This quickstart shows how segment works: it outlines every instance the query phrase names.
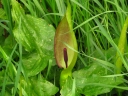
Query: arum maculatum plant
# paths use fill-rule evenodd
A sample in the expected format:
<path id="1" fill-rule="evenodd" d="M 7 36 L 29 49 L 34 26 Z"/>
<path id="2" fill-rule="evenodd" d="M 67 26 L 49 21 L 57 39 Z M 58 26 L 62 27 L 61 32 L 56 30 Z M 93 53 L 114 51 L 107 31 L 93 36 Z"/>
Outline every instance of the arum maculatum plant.
<path id="1" fill-rule="evenodd" d="M 65 14 L 63 18 L 59 24 L 56 30 L 54 41 L 54 51 L 55 57 L 57 64 L 60 68 L 64 68 L 61 73 L 60 78 L 60 87 L 62 87 L 65 81 L 68 77 L 68 76 L 72 76 L 72 70 L 76 62 L 77 56 L 77 43 L 75 35 L 73 31 L 73 29 L 71 19 L 71 6 L 69 0 L 67 0 L 67 9 Z"/>

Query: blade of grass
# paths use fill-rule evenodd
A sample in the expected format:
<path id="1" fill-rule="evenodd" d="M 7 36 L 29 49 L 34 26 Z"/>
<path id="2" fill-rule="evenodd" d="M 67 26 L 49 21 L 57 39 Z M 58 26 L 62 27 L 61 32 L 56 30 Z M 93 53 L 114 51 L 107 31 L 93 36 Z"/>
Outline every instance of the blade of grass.
<path id="1" fill-rule="evenodd" d="M 108 13 L 112 13 L 116 11 L 107 11 L 102 13 L 101 13 L 94 16 L 93 16 L 80 24 L 73 29 L 74 30 L 82 26 L 92 20 L 96 18 L 96 17 L 100 17 L 98 16 Z"/>
<path id="2" fill-rule="evenodd" d="M 63 0 L 55 0 L 56 2 L 57 7 L 59 11 L 59 13 L 64 15 L 65 13 L 66 8 Z"/>
<path id="3" fill-rule="evenodd" d="M 10 0 L 2 0 L 2 1 L 4 8 L 7 18 L 9 21 L 7 24 L 8 24 L 9 29 L 9 33 L 12 34 L 12 26 L 13 28 L 12 22 L 11 9 L 10 4 Z"/>
<path id="4" fill-rule="evenodd" d="M 14 84 L 14 89 L 13 96 L 17 95 L 16 94 L 19 83 L 21 74 L 22 64 L 22 46 L 23 45 L 19 44 L 19 62 L 16 76 Z M 21 28 L 21 19 L 20 17 L 19 24 L 19 30 Z M 19 31 L 19 32 L 20 32 L 21 31 Z"/>
<path id="5" fill-rule="evenodd" d="M 4 80 L 3 80 L 2 91 L 1 91 L 1 96 L 5 96 L 5 88 L 7 83 L 7 77 L 8 75 L 7 74 L 8 74 L 8 70 L 9 72 L 12 71 L 15 72 L 16 75 L 16 70 L 13 64 L 11 63 L 11 60 L 14 53 L 17 47 L 17 44 L 14 46 L 14 49 L 12 50 L 12 52 L 9 58 L 9 56 L 7 56 L 7 54 L 4 52 L 4 50 L 1 48 L 1 46 L 0 46 L 0 51 L 2 54 L 5 61 L 7 62 L 7 65 L 6 65 L 6 70 L 5 69 Z M 13 80 L 13 78 L 11 78 Z M 14 69 L 12 70 L 12 69 Z M 11 70 L 9 71 L 9 70 Z M 11 74 L 11 73 L 10 73 Z M 13 77 L 14 77 L 14 76 Z"/>
<path id="6" fill-rule="evenodd" d="M 2 23 L 4 22 L 8 23 L 8 21 L 6 20 L 0 20 L 0 26 L 7 30 L 8 32 L 9 30 L 9 28 L 4 24 Z"/>
<path id="7" fill-rule="evenodd" d="M 19 58 L 20 59 L 19 62 L 17 72 L 14 84 L 14 89 L 13 96 L 15 96 L 17 91 L 17 87 L 18 89 L 20 79 L 22 66 L 22 46 L 23 45 L 19 44 L 19 53 L 20 51 Z"/>
<path id="8" fill-rule="evenodd" d="M 28 9 L 31 15 L 35 16 L 36 18 L 36 13 L 34 7 L 33 9 L 34 5 L 33 2 L 30 0 L 25 1 L 27 0 L 21 0 L 21 1 Z"/>
<path id="9" fill-rule="evenodd" d="M 46 74 L 46 78 L 45 76 L 46 80 L 50 72 L 52 65 L 53 62 L 51 61 L 53 60 L 49 60 L 48 69 Z"/>

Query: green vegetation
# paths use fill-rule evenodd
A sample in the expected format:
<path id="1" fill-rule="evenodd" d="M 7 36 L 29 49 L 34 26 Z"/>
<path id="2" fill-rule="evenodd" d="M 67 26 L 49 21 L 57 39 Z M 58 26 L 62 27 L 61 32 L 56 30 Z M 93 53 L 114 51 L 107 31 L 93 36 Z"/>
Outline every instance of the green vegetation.
<path id="1" fill-rule="evenodd" d="M 102 0 L 101 2 L 98 0 L 69 0 L 71 7 L 71 18 L 69 15 L 69 8 L 67 13 L 66 11 L 67 7 L 67 0 L 0 0 L 0 96 L 66 96 L 127 96 L 128 92 L 128 54 L 127 34 L 128 22 L 128 4 L 127 0 Z M 66 31 L 70 30 L 75 34 L 78 47 L 78 51 L 76 47 L 73 48 L 72 43 L 75 39 L 73 38 L 68 41 L 70 42 L 63 43 L 67 48 L 61 51 L 64 58 L 59 57 L 64 60 L 62 65 L 57 64 L 55 59 L 54 48 L 54 39 L 56 39 L 55 34 L 57 28 L 61 28 L 63 27 L 58 27 L 59 23 L 63 21 L 63 19 L 67 19 L 66 23 L 69 24 L 67 28 Z M 69 69 L 65 63 L 70 61 L 74 63 L 69 64 Z M 68 49 L 72 50 L 69 52 L 66 50 Z M 58 65 L 64 68 L 64 69 L 58 67 Z M 63 81 L 64 78 L 64 83 L 60 85 Z M 75 35 L 69 35 L 70 37 Z"/>

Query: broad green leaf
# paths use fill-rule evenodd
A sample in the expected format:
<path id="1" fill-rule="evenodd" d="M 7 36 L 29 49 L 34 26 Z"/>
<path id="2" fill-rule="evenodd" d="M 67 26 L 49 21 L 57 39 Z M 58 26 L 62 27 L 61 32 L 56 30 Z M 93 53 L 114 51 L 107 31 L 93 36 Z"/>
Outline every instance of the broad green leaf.
<path id="1" fill-rule="evenodd" d="M 24 56 L 22 63 L 23 61 L 23 68 L 25 72 L 26 75 L 28 76 L 32 76 L 36 75 L 44 69 L 47 65 L 47 58 L 43 57 L 45 58 L 42 59 L 39 54 L 35 53 L 31 53 L 30 55 L 26 56 Z"/>
<path id="2" fill-rule="evenodd" d="M 114 60 L 116 55 L 116 49 L 115 51 L 114 47 L 110 47 L 110 48 L 106 50 L 102 50 L 101 49 L 100 54 L 98 50 L 95 50 L 93 54 L 93 57 L 104 60 L 105 59 L 109 60 L 107 61 L 112 61 L 114 64 Z"/>
<path id="3" fill-rule="evenodd" d="M 50 96 L 55 95 L 58 91 L 59 89 L 51 83 L 47 81 L 41 77 L 37 78 L 38 77 L 32 77 L 28 79 L 30 80 L 26 82 L 24 79 L 25 78 L 22 78 L 20 84 L 21 84 L 19 88 L 22 87 L 22 94 L 26 96 Z"/>
<path id="4" fill-rule="evenodd" d="M 32 76 L 35 75 L 45 68 L 47 63 L 48 63 L 48 60 L 54 57 L 53 52 L 53 47 L 55 30 L 53 26 L 47 23 L 44 19 L 38 18 L 28 15 L 25 14 L 24 11 L 20 5 L 16 0 L 12 0 L 12 13 L 13 21 L 15 21 L 15 26 L 13 32 L 15 38 L 17 42 L 20 42 L 24 47 L 26 51 L 31 52 L 30 56 L 24 57 L 23 62 L 25 72 L 27 72 L 28 76 Z M 34 53 L 34 54 L 32 53 L 33 51 Z"/>
<path id="5" fill-rule="evenodd" d="M 61 94 L 61 96 L 72 96 L 72 92 L 71 94 L 72 89 L 73 81 L 71 77 L 68 77 L 65 83 L 60 92 Z"/>
<path id="6" fill-rule="evenodd" d="M 18 42 L 21 41 L 22 45 L 24 46 L 27 51 L 37 50 L 37 51 L 40 55 L 44 57 L 44 56 L 48 55 L 52 57 L 53 57 L 53 40 L 55 31 L 53 27 L 54 26 L 49 25 L 45 20 L 38 18 L 37 18 L 27 15 L 26 18 L 23 19 L 27 19 L 27 23 L 24 23 L 23 21 L 23 26 L 22 24 L 20 29 L 17 27 L 15 28 L 13 32 L 15 37 Z M 30 23 L 33 22 L 35 23 Z"/>
<path id="7" fill-rule="evenodd" d="M 73 87 L 73 82 L 74 82 L 72 78 L 70 77 L 68 77 L 64 85 L 60 91 L 61 95 L 62 96 L 80 96 L 80 95 L 76 89 L 76 87 Z M 74 89 L 75 93 L 73 93 L 73 89 Z M 75 82 L 74 84 L 76 84 Z"/>
<path id="8" fill-rule="evenodd" d="M 123 82 L 122 78 L 118 77 L 115 78 L 114 76 L 112 77 L 103 77 L 101 76 L 105 76 L 109 74 L 109 75 L 113 74 L 111 72 L 101 66 L 97 64 L 91 64 L 91 65 L 84 69 L 78 70 L 80 71 L 75 71 L 73 74 L 73 76 L 76 80 L 76 85 L 77 91 L 80 91 L 78 92 L 85 95 L 94 96 L 92 95 L 97 95 L 109 92 L 115 87 L 111 87 L 114 86 L 118 85 L 122 83 L 123 83 Z"/>
<path id="9" fill-rule="evenodd" d="M 25 15 L 24 11 L 20 5 L 16 0 L 12 0 L 12 14 L 13 20 L 14 20 L 16 24 L 14 29 L 13 32 L 15 37 L 17 41 L 17 42 L 21 42 L 23 46 L 24 46 L 26 50 L 30 52 L 34 50 L 36 50 L 41 56 L 42 57 L 48 56 L 53 57 L 53 41 L 55 30 L 53 26 L 49 24 L 44 20 L 43 19 L 34 17 L 29 15 Z"/>

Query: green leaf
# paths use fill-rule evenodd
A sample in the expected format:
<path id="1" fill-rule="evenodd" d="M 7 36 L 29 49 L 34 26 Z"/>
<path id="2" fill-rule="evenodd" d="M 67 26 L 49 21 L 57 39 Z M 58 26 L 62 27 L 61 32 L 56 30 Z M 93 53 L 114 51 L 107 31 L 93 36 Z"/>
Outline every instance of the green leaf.
<path id="1" fill-rule="evenodd" d="M 44 57 L 46 55 L 53 56 L 53 41 L 55 30 L 52 25 L 50 25 L 44 20 L 40 18 L 37 18 L 27 15 L 26 18 L 23 19 L 27 19 L 27 21 L 25 24 L 23 21 L 23 25 L 20 26 L 23 27 L 19 29 L 18 27 L 15 28 L 13 32 L 14 32 L 14 35 L 16 39 L 19 43 L 20 40 L 23 46 L 24 46 L 27 51 L 37 50 L 38 53 Z M 35 23 L 30 23 L 33 22 Z"/>
<path id="2" fill-rule="evenodd" d="M 15 37 L 17 41 L 17 42 L 21 42 L 21 43 L 27 51 L 32 52 L 30 51 L 36 50 L 41 56 L 42 57 L 48 56 L 53 57 L 53 43 L 55 42 L 53 42 L 55 31 L 54 27 L 46 22 L 46 21 L 40 18 L 37 18 L 29 15 L 25 15 L 24 11 L 18 2 L 14 0 L 12 0 L 12 15 L 13 19 L 16 23 L 15 27 L 13 31 Z"/>
<path id="3" fill-rule="evenodd" d="M 107 76 L 108 74 L 111 75 L 112 73 L 106 69 L 101 66 L 100 66 L 97 64 L 91 64 L 91 65 L 84 69 L 78 70 L 80 71 L 76 71 L 73 73 L 73 77 L 76 79 L 76 83 L 77 91 L 80 91 L 78 92 L 85 95 L 94 96 L 92 95 L 97 95 L 109 92 L 114 88 L 114 86 L 118 85 L 122 83 L 123 83 L 123 82 L 122 78 L 118 77 L 115 78 L 114 76 L 112 77 L 104 77 L 102 76 Z"/>
<path id="4" fill-rule="evenodd" d="M 93 57 L 104 60 L 106 58 L 109 62 L 110 60 L 114 63 L 115 58 L 116 54 L 116 49 L 113 47 L 108 48 L 110 49 L 104 50 L 99 50 L 101 51 L 96 50 L 94 51 L 93 56 Z M 113 54 L 113 55 L 112 56 L 112 54 Z"/>
<path id="5" fill-rule="evenodd" d="M 30 55 L 26 56 L 24 56 L 22 63 L 23 61 L 23 68 L 25 72 L 26 75 L 29 76 L 34 76 L 38 74 L 40 72 L 45 68 L 46 68 L 47 64 L 47 58 L 44 58 L 42 59 L 39 54 L 35 53 L 31 53 Z"/>
<path id="6" fill-rule="evenodd" d="M 65 83 L 60 92 L 61 94 L 61 96 L 72 96 L 72 92 L 71 94 L 72 89 L 73 81 L 71 77 L 68 77 Z"/>
<path id="7" fill-rule="evenodd" d="M 36 78 L 38 77 L 32 77 L 28 79 L 30 80 L 26 82 L 24 79 L 25 78 L 22 78 L 20 83 L 21 85 L 19 86 L 23 88 L 22 91 L 23 93 L 22 94 L 26 96 L 28 95 L 29 96 L 50 96 L 55 95 L 58 91 L 59 89 L 51 83 L 47 81 L 40 76 L 41 77 Z"/>
<path id="8" fill-rule="evenodd" d="M 53 54 L 53 47 L 55 30 L 53 26 L 47 23 L 44 19 L 38 18 L 28 15 L 25 14 L 24 11 L 20 5 L 16 0 L 12 0 L 12 15 L 13 19 L 15 22 L 15 26 L 13 30 L 14 38 L 15 36 L 16 41 L 21 43 L 24 47 L 26 51 L 31 52 L 30 56 L 24 56 L 23 63 L 24 69 L 28 76 L 33 76 L 37 74 L 45 68 L 49 59 L 53 59 L 54 55 Z"/>
<path id="9" fill-rule="evenodd" d="M 61 95 L 62 96 L 80 96 L 80 95 L 76 89 L 75 85 L 76 85 L 75 83 L 75 79 L 73 79 L 70 77 L 68 77 L 64 85 L 60 91 Z M 74 86 L 73 87 L 73 85 L 74 85 Z"/>

